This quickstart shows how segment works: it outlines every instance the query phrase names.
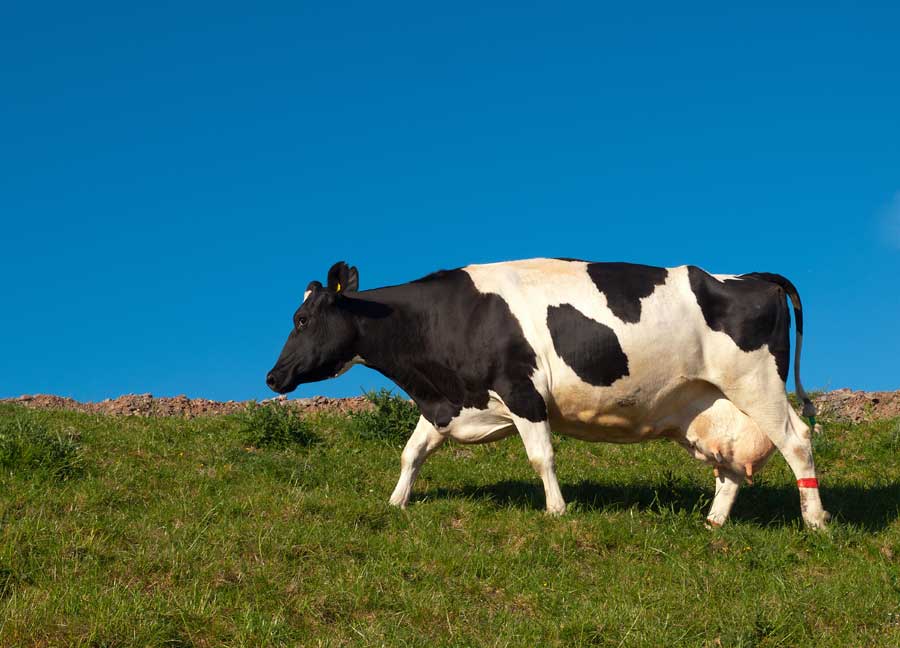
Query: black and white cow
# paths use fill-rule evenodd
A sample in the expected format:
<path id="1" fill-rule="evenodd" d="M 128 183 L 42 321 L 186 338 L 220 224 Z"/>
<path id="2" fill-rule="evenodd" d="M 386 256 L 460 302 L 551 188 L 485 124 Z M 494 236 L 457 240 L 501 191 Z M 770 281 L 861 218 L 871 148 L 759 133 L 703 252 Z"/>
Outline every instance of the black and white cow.
<path id="1" fill-rule="evenodd" d="M 807 416 L 816 414 L 800 383 L 799 369 L 803 317 L 798 293 L 788 280 L 775 274 L 712 275 L 694 266 L 662 268 L 622 263 L 596 263 L 565 259 L 534 259 L 465 267 L 436 273 L 406 284 L 359 292 L 357 270 L 340 261 L 329 270 L 327 284 L 310 283 L 277 363 L 267 376 L 267 386 L 280 393 L 290 392 L 300 384 L 335 377 L 359 362 L 380 371 L 407 392 L 418 406 L 422 415 L 402 454 L 400 478 L 389 502 L 404 508 L 422 462 L 448 438 L 464 443 L 490 442 L 518 433 L 544 486 L 548 512 L 561 514 L 566 508 L 556 477 L 551 430 L 584 440 L 630 443 L 666 437 L 679 443 L 695 456 L 715 466 L 716 492 L 708 519 L 713 526 L 725 522 L 740 485 L 762 467 L 777 447 L 797 477 L 804 521 L 813 528 L 825 525 L 828 515 L 821 506 L 808 428 L 790 406 L 785 391 L 789 362 L 790 297 L 796 317 L 795 383 Z"/>

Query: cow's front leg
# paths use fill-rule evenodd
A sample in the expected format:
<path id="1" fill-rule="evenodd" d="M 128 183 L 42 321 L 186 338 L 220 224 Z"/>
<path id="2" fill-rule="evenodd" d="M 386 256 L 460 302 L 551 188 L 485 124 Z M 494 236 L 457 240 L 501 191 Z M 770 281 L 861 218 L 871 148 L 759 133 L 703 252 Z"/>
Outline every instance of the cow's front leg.
<path id="1" fill-rule="evenodd" d="M 546 501 L 546 509 L 549 514 L 558 515 L 565 512 L 566 505 L 560 490 L 555 471 L 555 461 L 554 452 L 551 440 L 551 431 L 548 421 L 534 422 L 514 416 L 514 423 L 523 441 L 530 462 L 541 478 L 544 486 Z"/>
<path id="2" fill-rule="evenodd" d="M 424 461 L 431 454 L 444 443 L 446 437 L 438 432 L 424 417 L 420 416 L 418 422 L 401 455 L 401 473 L 397 484 L 389 500 L 390 504 L 404 509 L 408 502 L 413 484 Z"/>

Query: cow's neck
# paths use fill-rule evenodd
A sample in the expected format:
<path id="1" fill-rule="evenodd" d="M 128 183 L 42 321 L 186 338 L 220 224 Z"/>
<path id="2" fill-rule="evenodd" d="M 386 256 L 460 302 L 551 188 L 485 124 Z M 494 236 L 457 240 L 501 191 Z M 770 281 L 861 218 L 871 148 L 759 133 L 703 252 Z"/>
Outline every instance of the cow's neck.
<path id="1" fill-rule="evenodd" d="M 357 350 L 366 365 L 382 373 L 409 394 L 429 420 L 440 421 L 443 410 L 452 410 L 453 401 L 459 400 L 458 395 L 449 393 L 446 385 L 442 385 L 435 377 L 443 363 L 429 334 L 428 319 L 441 316 L 434 312 L 441 304 L 428 300 L 428 287 L 413 284 L 366 291 L 357 295 L 357 320 L 360 333 Z M 429 304 L 429 311 L 422 305 Z"/>

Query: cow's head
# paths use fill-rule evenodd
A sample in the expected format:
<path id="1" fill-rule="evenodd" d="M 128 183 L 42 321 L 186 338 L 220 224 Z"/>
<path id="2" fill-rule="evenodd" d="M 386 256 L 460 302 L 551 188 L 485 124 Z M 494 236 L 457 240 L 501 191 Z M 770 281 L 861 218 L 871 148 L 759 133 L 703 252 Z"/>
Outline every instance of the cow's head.
<path id="1" fill-rule="evenodd" d="M 306 289 L 303 302 L 293 316 L 293 327 L 275 365 L 267 375 L 266 384 L 277 393 L 290 393 L 300 384 L 328 379 L 339 374 L 353 362 L 357 331 L 351 310 L 345 307 L 344 293 L 358 291 L 358 273 L 356 267 L 349 267 L 345 262 L 338 262 L 329 269 L 326 287 L 317 281 L 311 282 Z"/>

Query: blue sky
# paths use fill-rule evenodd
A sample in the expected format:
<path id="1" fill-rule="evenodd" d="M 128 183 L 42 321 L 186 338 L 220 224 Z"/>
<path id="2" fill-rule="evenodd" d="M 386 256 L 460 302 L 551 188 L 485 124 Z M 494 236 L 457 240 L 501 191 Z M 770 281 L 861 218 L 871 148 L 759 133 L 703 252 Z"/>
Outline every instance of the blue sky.
<path id="1" fill-rule="evenodd" d="M 0 396 L 47 392 L 94 400 L 131 392 L 237 399 L 267 397 L 264 376 L 277 356 L 304 288 L 341 258 L 360 267 L 362 288 L 406 281 L 438 268 L 532 256 L 563 256 L 669 265 L 694 263 L 715 272 L 773 271 L 787 275 L 799 286 L 807 314 L 803 371 L 806 387 L 899 388 L 900 258 L 900 9 L 844 3 L 825 8 L 654 3 L 536 3 L 521 7 L 481 3 L 330 3 L 110 3 L 17 3 L 4 5 L 0 19 L 0 232 Z M 349 395 L 387 382 L 369 369 L 356 368 L 336 381 L 300 387 L 295 395 Z"/>

